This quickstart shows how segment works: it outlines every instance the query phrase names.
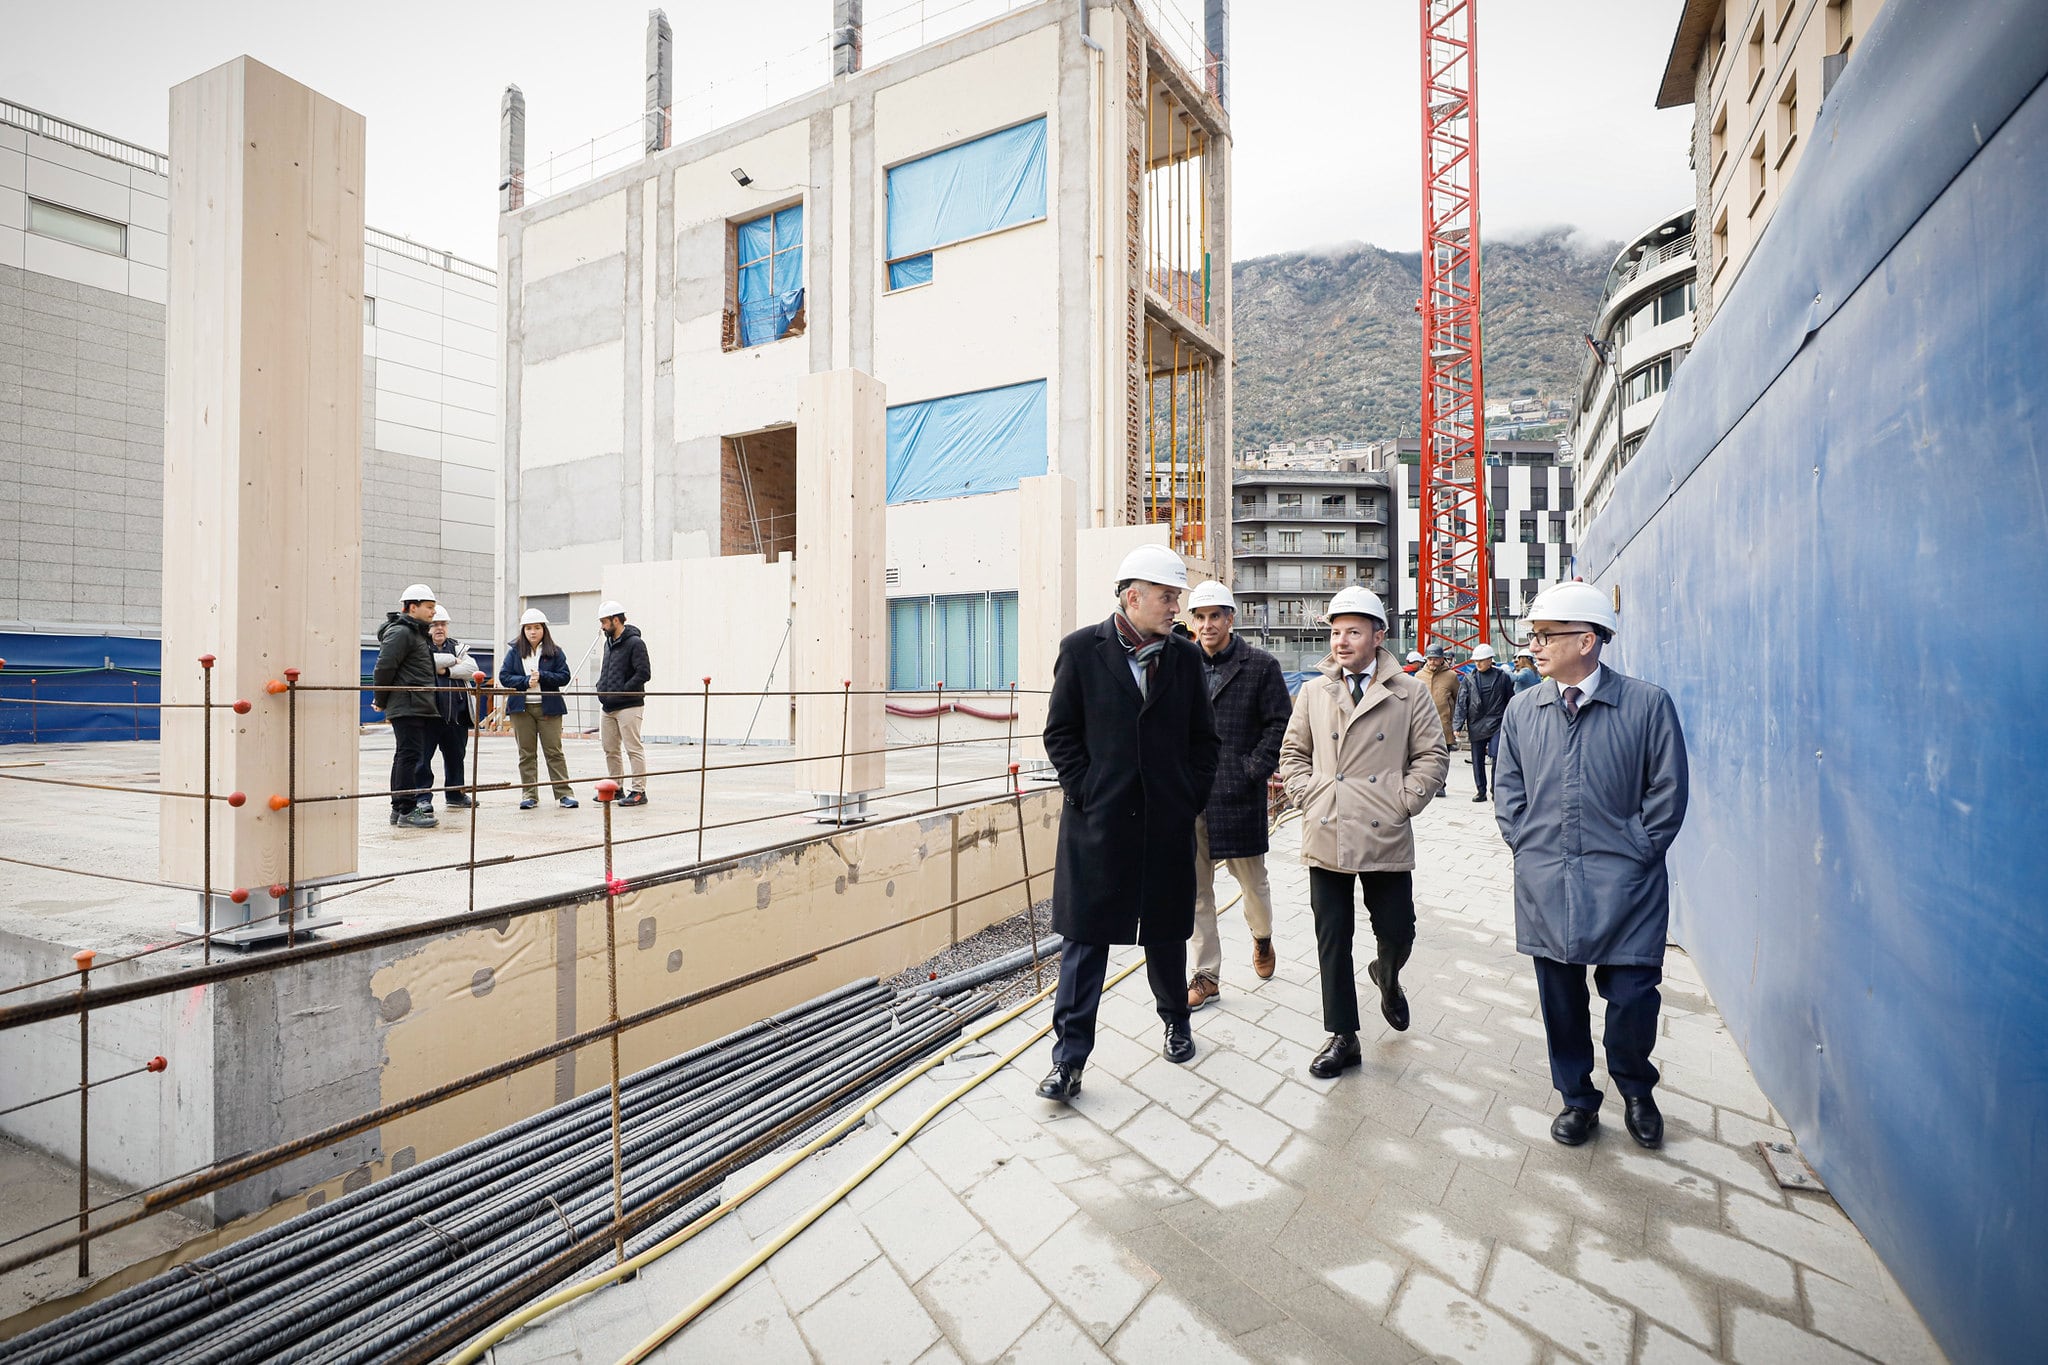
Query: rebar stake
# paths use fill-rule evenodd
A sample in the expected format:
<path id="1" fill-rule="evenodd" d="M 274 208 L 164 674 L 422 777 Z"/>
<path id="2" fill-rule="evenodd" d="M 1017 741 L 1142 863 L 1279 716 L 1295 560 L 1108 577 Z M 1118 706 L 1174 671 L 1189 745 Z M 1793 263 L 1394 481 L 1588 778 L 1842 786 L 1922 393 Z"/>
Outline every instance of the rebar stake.
<path id="1" fill-rule="evenodd" d="M 1023 887 L 1027 902 L 1027 919 L 1031 942 L 1035 990 L 1043 990 L 1042 966 L 1039 954 L 1035 915 L 1035 896 L 1031 881 L 1028 853 L 1028 840 L 1021 800 L 1020 765 L 1012 763 L 1008 767 L 1012 795 L 1017 814 L 1020 843 L 1020 856 L 1023 872 Z"/>
<path id="2" fill-rule="evenodd" d="M 606 926 L 606 957 L 608 980 L 608 1011 L 609 1035 L 613 1228 L 616 1260 L 622 1264 L 625 1258 L 625 1236 L 623 1224 L 623 1189 L 621 1067 L 619 1050 L 617 964 L 616 891 L 613 862 L 613 803 L 620 789 L 617 782 L 607 778 L 596 785 L 596 796 L 603 811 L 603 826 Z"/>
<path id="3" fill-rule="evenodd" d="M 296 919 L 297 897 L 296 866 L 296 814 L 298 807 L 296 783 L 297 753 L 297 683 L 301 673 L 296 667 L 284 670 L 288 717 L 287 846 L 286 907 L 287 948 L 296 946 Z"/>
<path id="4" fill-rule="evenodd" d="M 940 679 L 936 684 L 936 703 L 934 715 L 935 730 L 934 745 L 934 775 L 933 804 L 935 808 L 941 803 L 941 773 L 943 718 L 945 710 L 944 695 L 945 682 Z"/>
<path id="5" fill-rule="evenodd" d="M 203 776 L 202 827 L 202 952 L 203 964 L 211 965 L 212 905 L 211 855 L 212 851 L 211 786 L 213 729 L 211 716 L 212 706 L 212 670 L 216 660 L 213 654 L 202 654 L 198 660 L 202 668 Z M 160 715 L 159 732 L 161 738 L 162 728 Z"/>
<path id="6" fill-rule="evenodd" d="M 842 827 L 847 823 L 845 810 L 847 753 L 850 731 L 850 699 L 851 679 L 843 681 L 842 736 L 835 825 Z"/>
<path id="7" fill-rule="evenodd" d="M 80 1039 L 79 1102 L 78 1227 L 80 1239 L 77 1260 L 77 1273 L 82 1280 L 90 1274 L 89 1118 L 89 1051 L 88 1034 L 89 1010 L 86 1002 L 90 971 L 96 955 L 92 949 L 82 949 L 73 955 L 79 976 L 79 1019 Z"/>
<path id="8" fill-rule="evenodd" d="M 697 834 L 696 861 L 701 864 L 704 857 L 704 827 L 706 815 L 706 791 L 709 737 L 709 709 L 712 678 L 706 675 L 702 680 L 704 689 L 702 719 L 700 726 L 700 776 L 699 799 L 697 810 Z"/>

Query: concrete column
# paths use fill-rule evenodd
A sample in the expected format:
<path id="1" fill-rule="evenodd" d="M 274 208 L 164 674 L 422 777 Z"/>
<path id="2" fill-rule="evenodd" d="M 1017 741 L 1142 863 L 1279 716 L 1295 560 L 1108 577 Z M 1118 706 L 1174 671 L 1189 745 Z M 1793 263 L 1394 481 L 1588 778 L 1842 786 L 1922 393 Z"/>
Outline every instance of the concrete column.
<path id="1" fill-rule="evenodd" d="M 1047 761 L 1040 739 L 1047 714 L 1047 698 L 1041 694 L 1050 689 L 1060 641 L 1076 627 L 1076 537 L 1079 499 L 1076 481 L 1057 474 L 1020 479 L 1019 599 L 1018 604 L 1018 734 L 1034 737 L 1023 741 L 1021 758 L 1026 767 Z"/>
<path id="2" fill-rule="evenodd" d="M 1227 111 L 1228 105 L 1228 65 L 1229 61 L 1228 28 L 1229 0 L 1205 0 L 1205 42 L 1212 64 L 1206 80 L 1207 89 Z"/>
<path id="3" fill-rule="evenodd" d="M 673 71 L 672 32 L 664 10 L 649 10 L 646 37 L 645 151 L 650 155 L 670 147 Z"/>
<path id="4" fill-rule="evenodd" d="M 163 699 L 186 704 L 200 699 L 199 654 L 215 654 L 215 701 L 251 700 L 249 714 L 218 716 L 213 743 L 214 789 L 247 793 L 242 809 L 215 808 L 211 876 L 216 887 L 263 887 L 287 880 L 287 811 L 271 811 L 268 798 L 288 791 L 287 698 L 265 693 L 265 683 L 296 667 L 307 684 L 352 685 L 359 678 L 364 121 L 361 116 L 245 56 L 171 90 L 170 289 L 167 303 Z M 357 791 L 357 697 L 352 691 L 302 693 L 297 700 L 296 789 L 301 796 Z M 355 870 L 358 809 L 351 801 L 298 806 L 295 871 L 299 883 Z M 161 804 L 161 871 L 166 880 L 201 883 L 201 803 L 166 797 Z M 165 790 L 200 790 L 203 728 L 195 711 L 168 710 L 161 765 Z"/>
<path id="5" fill-rule="evenodd" d="M 822 694 L 797 699 L 796 756 L 817 761 L 794 764 L 796 787 L 832 803 L 835 793 L 857 794 L 879 790 L 886 784 L 886 758 L 877 752 L 885 742 L 887 611 L 885 595 L 886 419 L 884 385 L 856 369 L 807 374 L 800 382 L 797 410 L 797 520 L 796 599 L 791 637 L 792 685 L 796 691 Z M 845 760 L 842 785 L 841 747 L 866 754 Z M 851 679 L 850 704 L 839 694 Z"/>
<path id="6" fill-rule="evenodd" d="M 832 37 L 833 73 L 836 77 L 852 75 L 862 68 L 864 20 L 863 15 L 863 0 L 835 0 Z"/>
<path id="7" fill-rule="evenodd" d="M 515 83 L 507 86 L 501 104 L 500 150 L 501 154 L 501 211 L 513 211 L 523 207 L 525 199 L 525 103 L 523 93 Z"/>

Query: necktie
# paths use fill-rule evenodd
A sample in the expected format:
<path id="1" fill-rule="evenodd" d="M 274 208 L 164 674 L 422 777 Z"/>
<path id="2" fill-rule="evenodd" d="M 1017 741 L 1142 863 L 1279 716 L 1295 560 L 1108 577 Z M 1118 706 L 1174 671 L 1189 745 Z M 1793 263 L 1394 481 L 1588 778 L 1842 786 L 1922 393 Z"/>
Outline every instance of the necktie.
<path id="1" fill-rule="evenodd" d="M 1355 705 L 1361 700 L 1366 678 L 1363 673 L 1354 673 L 1349 676 L 1351 694 Z"/>
<path id="2" fill-rule="evenodd" d="M 1580 708 L 1581 690 L 1576 686 L 1567 686 L 1562 691 L 1562 699 L 1568 719 L 1575 722 Z"/>

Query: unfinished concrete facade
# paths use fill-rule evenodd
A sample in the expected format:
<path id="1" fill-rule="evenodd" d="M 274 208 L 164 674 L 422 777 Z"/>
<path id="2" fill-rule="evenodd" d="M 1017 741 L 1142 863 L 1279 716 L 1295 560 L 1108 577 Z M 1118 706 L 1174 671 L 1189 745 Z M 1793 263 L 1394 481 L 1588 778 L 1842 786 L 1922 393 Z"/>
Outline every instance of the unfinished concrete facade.
<path id="1" fill-rule="evenodd" d="M 776 556 L 798 542 L 791 485 L 799 379 L 825 370 L 860 370 L 884 385 L 890 415 L 886 573 L 893 637 L 891 687 L 999 685 L 1016 680 L 1014 603 L 996 602 L 1019 588 L 1019 478 L 1057 473 L 1075 482 L 1082 528 L 1164 524 L 1170 543 L 1206 567 L 1226 554 L 1225 455 L 1230 446 L 1230 334 L 1227 259 L 1229 126 L 1216 93 L 1220 67 L 1191 73 L 1151 32 L 1134 0 L 1047 1 L 861 70 L 858 39 L 838 52 L 847 70 L 813 92 L 500 218 L 504 327 L 504 619 L 538 601 L 567 640 L 588 638 L 608 568 L 735 554 Z M 911 201 L 920 167 L 1008 140 L 1027 142 L 996 212 L 984 219 Z M 976 594 L 993 608 L 976 623 L 975 677 L 960 677 L 934 637 L 907 638 L 943 613 L 896 612 L 897 601 L 942 603 Z M 1016 399 L 995 433 L 952 441 L 940 477 L 918 478 L 917 424 L 973 425 L 990 394 Z M 782 308 L 763 329 L 748 294 L 766 273 Z"/>

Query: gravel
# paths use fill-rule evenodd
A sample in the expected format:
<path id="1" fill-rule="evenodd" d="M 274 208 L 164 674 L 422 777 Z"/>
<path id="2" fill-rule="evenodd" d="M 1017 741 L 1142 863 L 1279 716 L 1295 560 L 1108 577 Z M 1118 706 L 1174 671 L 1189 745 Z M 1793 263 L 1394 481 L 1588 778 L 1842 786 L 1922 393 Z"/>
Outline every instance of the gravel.
<path id="1" fill-rule="evenodd" d="M 1037 904 L 1029 915 L 1021 914 L 995 924 L 889 980 L 887 984 L 902 991 L 930 980 L 963 971 L 1017 949 L 1028 947 L 1034 941 L 1033 924 L 1035 918 L 1036 938 L 1050 934 L 1051 907 L 1049 898 Z M 1024 999 L 1039 989 L 1029 965 L 1006 979 L 991 984 L 991 988 L 1000 990 L 999 999 L 1005 1005 Z M 1044 960 L 1048 968 L 1056 966 L 1056 954 Z M 1045 974 L 1045 984 L 1050 985 L 1054 975 L 1048 970 Z"/>

